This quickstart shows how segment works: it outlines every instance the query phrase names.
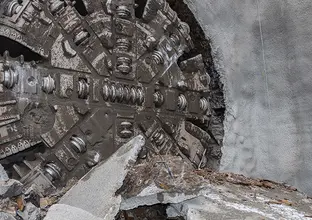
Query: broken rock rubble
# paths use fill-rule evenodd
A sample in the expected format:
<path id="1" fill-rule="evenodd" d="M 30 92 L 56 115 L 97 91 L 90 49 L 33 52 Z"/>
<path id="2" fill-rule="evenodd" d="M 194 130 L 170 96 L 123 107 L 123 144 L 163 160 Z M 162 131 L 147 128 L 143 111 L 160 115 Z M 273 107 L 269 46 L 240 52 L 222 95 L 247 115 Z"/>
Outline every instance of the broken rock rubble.
<path id="1" fill-rule="evenodd" d="M 143 210 L 148 209 L 148 219 L 184 219 L 188 220 L 249 219 L 307 219 L 312 213 L 312 200 L 293 188 L 265 180 L 250 179 L 243 176 L 229 173 L 220 173 L 205 169 L 197 170 L 187 161 L 178 156 L 168 155 L 158 155 L 144 160 L 136 161 L 139 153 L 145 143 L 144 136 L 137 136 L 118 150 L 114 155 L 94 169 L 69 190 L 63 197 L 58 204 L 52 205 L 57 199 L 42 198 L 39 201 L 43 208 L 50 208 L 44 220 L 125 220 L 129 219 L 142 220 L 147 217 Z M 0 219 L 7 219 L 38 220 L 42 219 L 40 209 L 34 203 L 39 202 L 33 191 L 29 189 L 17 196 L 10 195 L 1 201 Z M 128 216 L 136 216 L 132 218 Z"/>
<path id="2" fill-rule="evenodd" d="M 25 192 L 23 192 L 24 188 L 23 189 L 23 184 L 16 180 L 9 179 L 7 174 L 0 164 L 0 220 L 12 220 L 16 219 L 23 220 L 41 220 L 41 212 L 39 208 L 30 202 L 27 202 L 27 200 L 34 200 L 29 197 L 30 193 L 30 188 Z"/>
<path id="3" fill-rule="evenodd" d="M 17 208 L 17 203 L 13 201 L 9 198 L 5 198 L 7 199 L 1 199 L 0 202 L 0 212 L 1 212 L 15 216 L 16 215 L 16 211 L 18 207 Z"/>
<path id="4" fill-rule="evenodd" d="M 14 218 L 15 217 L 7 213 L 1 212 L 0 213 L 0 219 L 3 220 L 17 220 Z"/>
<path id="5" fill-rule="evenodd" d="M 37 207 L 31 203 L 27 203 L 25 206 L 24 210 L 21 212 L 16 213 L 23 219 L 26 220 L 40 220 L 41 218 L 40 208 Z"/>
<path id="6" fill-rule="evenodd" d="M 306 219 L 312 212 L 312 201 L 303 194 L 299 193 L 293 188 L 265 180 L 250 179 L 243 176 L 229 173 L 220 173 L 209 170 L 197 170 L 187 161 L 178 156 L 156 156 L 135 162 L 139 150 L 144 145 L 144 137 L 131 140 L 128 144 L 121 147 L 112 158 L 103 163 L 86 176 L 61 199 L 61 203 L 48 211 L 48 220 L 53 220 L 52 216 L 58 216 L 57 210 L 64 209 L 66 205 L 70 211 L 78 208 L 82 215 L 90 216 L 90 219 L 114 219 L 123 220 L 135 215 L 134 220 L 145 219 L 138 217 L 144 208 L 160 213 L 160 209 L 165 209 L 166 217 L 156 219 L 182 219 L 191 220 L 212 219 L 216 220 L 221 219 Z M 118 210 L 121 210 L 116 218 L 115 216 Z M 157 208 L 150 208 L 158 204 Z M 131 145 L 133 150 L 129 151 Z"/>
<path id="7" fill-rule="evenodd" d="M 229 173 L 220 173 L 209 170 L 196 170 L 191 166 L 180 158 L 173 156 L 156 157 L 151 160 L 144 163 L 133 166 L 126 177 L 124 187 L 119 192 L 122 196 L 121 210 L 128 215 L 133 212 L 139 207 L 150 207 L 156 204 L 165 204 L 167 208 L 167 218 L 175 219 L 178 217 L 182 217 L 187 220 L 250 219 L 306 219 L 312 214 L 312 200 L 307 198 L 307 196 L 297 191 L 291 187 L 265 180 L 247 178 L 243 176 Z"/>
<path id="8" fill-rule="evenodd" d="M 19 182 L 14 180 L 8 180 L 0 183 L 1 198 L 0 203 L 0 219 L 9 220 L 9 219 L 30 220 L 41 220 L 41 213 L 40 208 L 36 206 L 30 202 L 26 202 L 24 194 L 22 194 L 22 190 L 23 185 Z"/>
<path id="9" fill-rule="evenodd" d="M 23 185 L 18 181 L 16 180 L 11 179 L 4 181 L 0 181 L 0 198 L 5 198 L 17 196 L 21 194 L 23 189 Z"/>
<path id="10" fill-rule="evenodd" d="M 145 139 L 143 136 L 139 135 L 122 146 L 109 158 L 100 165 L 93 169 L 65 194 L 60 201 L 60 204 L 66 204 L 86 211 L 97 217 L 107 219 L 114 219 L 114 216 L 118 213 L 120 205 L 121 199 L 120 195 L 115 196 L 115 192 L 123 185 L 123 181 L 128 172 L 129 168 L 137 159 L 138 155 L 145 143 Z"/>
<path id="11" fill-rule="evenodd" d="M 0 181 L 5 181 L 9 180 L 9 178 L 3 166 L 0 164 Z"/>

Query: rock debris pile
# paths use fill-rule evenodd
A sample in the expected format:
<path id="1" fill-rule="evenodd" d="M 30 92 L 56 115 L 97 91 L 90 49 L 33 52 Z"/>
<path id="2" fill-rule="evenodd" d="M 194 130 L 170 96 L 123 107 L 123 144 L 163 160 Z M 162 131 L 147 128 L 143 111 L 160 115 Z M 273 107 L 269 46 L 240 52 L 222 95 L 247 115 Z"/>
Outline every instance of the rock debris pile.
<path id="1" fill-rule="evenodd" d="M 137 136 L 121 147 L 108 159 L 92 170 L 74 185 L 64 189 L 57 194 L 44 198 L 33 188 L 24 189 L 21 183 L 15 180 L 10 180 L 4 171 L 1 176 L 1 214 L 3 219 L 44 220 L 81 220 L 85 219 L 104 220 L 130 220 L 157 219 L 161 220 L 170 219 L 187 220 L 216 219 L 309 219 L 312 215 L 312 200 L 292 187 L 265 180 L 247 178 L 241 175 L 226 173 L 220 173 L 207 169 L 196 169 L 192 163 L 184 160 L 180 156 L 166 155 L 159 155 L 147 160 L 139 159 L 139 154 L 146 143 L 146 139 L 142 136 Z"/>
<path id="2" fill-rule="evenodd" d="M 41 220 L 41 212 L 39 206 L 39 196 L 35 194 L 35 192 L 30 188 L 25 192 L 23 188 L 23 184 L 16 180 L 11 179 L 10 180 L 3 167 L 0 164 L 0 219 L 7 220 L 13 220 L 17 219 L 26 220 Z"/>

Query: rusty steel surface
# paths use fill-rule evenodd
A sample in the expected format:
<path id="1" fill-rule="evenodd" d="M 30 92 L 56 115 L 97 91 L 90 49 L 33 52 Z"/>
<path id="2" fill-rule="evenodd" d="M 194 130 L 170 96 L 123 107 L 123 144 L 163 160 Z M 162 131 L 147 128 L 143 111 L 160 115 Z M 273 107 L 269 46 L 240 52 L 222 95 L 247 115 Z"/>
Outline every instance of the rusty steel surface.
<path id="1" fill-rule="evenodd" d="M 43 58 L 39 61 L 26 62 L 26 57 L 11 58 L 8 50 L 0 59 L 0 163 L 6 165 L 11 175 L 26 184 L 36 184 L 45 189 L 51 187 L 60 187 L 73 178 L 80 178 L 94 166 L 111 155 L 122 145 L 138 134 L 143 134 L 148 142 L 140 155 L 140 159 L 147 159 L 156 154 L 168 154 L 179 155 L 197 167 L 205 167 L 209 153 L 212 149 L 210 143 L 214 141 L 203 128 L 210 121 L 209 87 L 210 77 L 206 72 L 201 55 L 179 62 L 179 57 L 193 46 L 188 25 L 180 20 L 165 0 L 148 0 L 141 18 L 135 16 L 137 6 L 133 0 L 108 0 L 104 1 L 84 0 L 85 14 L 78 11 L 73 1 L 65 0 L 7 0 L 1 2 L 0 35 L 23 45 Z"/>

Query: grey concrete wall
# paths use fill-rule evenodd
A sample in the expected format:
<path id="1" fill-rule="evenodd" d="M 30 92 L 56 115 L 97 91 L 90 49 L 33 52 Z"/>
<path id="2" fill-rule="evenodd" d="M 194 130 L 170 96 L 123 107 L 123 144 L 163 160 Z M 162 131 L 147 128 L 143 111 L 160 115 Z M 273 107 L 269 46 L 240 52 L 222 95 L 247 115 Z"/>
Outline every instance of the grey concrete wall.
<path id="1" fill-rule="evenodd" d="M 216 65 L 222 75 L 225 86 L 227 109 L 225 125 L 224 152 L 221 169 L 227 171 L 232 171 L 254 177 L 260 177 L 288 183 L 296 186 L 312 196 L 312 37 L 312 0 L 184 0 L 191 8 L 207 35 L 212 41 Z"/>

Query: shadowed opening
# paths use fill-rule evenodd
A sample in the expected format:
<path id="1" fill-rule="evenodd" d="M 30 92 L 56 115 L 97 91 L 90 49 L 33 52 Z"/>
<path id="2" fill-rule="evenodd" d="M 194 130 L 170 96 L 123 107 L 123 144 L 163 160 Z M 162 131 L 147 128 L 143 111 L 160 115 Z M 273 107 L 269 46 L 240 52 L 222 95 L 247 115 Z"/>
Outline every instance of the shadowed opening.
<path id="1" fill-rule="evenodd" d="M 2 56 L 5 51 L 9 51 L 10 56 L 13 58 L 19 57 L 19 56 L 23 55 L 25 61 L 39 61 L 43 59 L 40 55 L 34 52 L 28 48 L 19 43 L 8 38 L 3 36 L 0 36 L 0 56 L 1 54 Z"/>
<path id="2" fill-rule="evenodd" d="M 76 2 L 74 6 L 75 8 L 81 16 L 85 16 L 88 15 L 88 12 L 84 3 L 83 0 L 75 0 L 75 2 Z"/>
<path id="3" fill-rule="evenodd" d="M 137 7 L 135 9 L 135 15 L 136 17 L 141 19 L 143 15 L 145 7 L 147 3 L 147 0 L 135 0 L 135 2 L 137 5 Z"/>

